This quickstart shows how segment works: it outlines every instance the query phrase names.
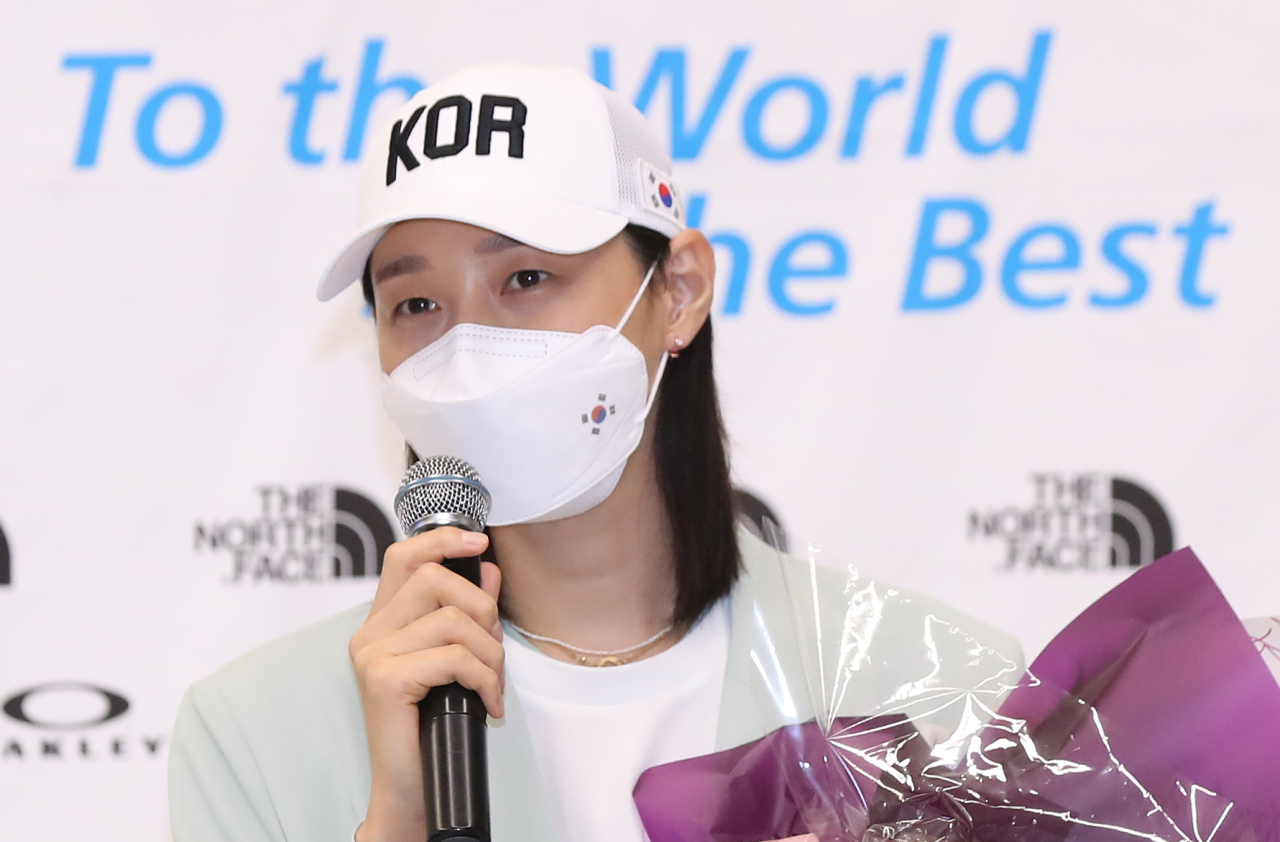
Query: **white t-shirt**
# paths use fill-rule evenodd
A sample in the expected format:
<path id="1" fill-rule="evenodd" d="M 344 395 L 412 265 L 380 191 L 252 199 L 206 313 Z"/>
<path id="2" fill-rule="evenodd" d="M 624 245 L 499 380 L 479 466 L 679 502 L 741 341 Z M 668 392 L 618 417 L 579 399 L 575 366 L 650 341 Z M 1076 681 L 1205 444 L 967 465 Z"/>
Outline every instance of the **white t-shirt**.
<path id="1" fill-rule="evenodd" d="M 675 645 L 652 657 L 613 667 L 580 666 L 556 660 L 509 635 L 505 644 L 507 680 L 515 689 L 527 718 L 535 755 L 567 842 L 645 842 L 647 838 L 631 795 L 639 775 L 649 767 L 713 752 L 730 632 L 728 604 L 721 600 Z"/>

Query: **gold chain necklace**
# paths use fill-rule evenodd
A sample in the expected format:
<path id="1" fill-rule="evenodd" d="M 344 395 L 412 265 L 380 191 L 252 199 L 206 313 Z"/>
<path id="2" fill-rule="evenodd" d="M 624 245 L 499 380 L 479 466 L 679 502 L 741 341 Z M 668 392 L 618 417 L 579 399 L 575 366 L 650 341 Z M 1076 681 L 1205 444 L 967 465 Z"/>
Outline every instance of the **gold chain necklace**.
<path id="1" fill-rule="evenodd" d="M 646 640 L 627 648 L 616 650 L 594 650 L 580 648 L 558 639 L 533 633 L 509 620 L 508 621 L 513 628 L 529 639 L 556 645 L 578 656 L 579 665 L 603 667 L 628 663 L 631 659 L 622 657 L 641 650 L 655 643 L 675 628 L 674 622 Z M 587 656 L 601 658 L 594 664 L 588 664 Z"/>

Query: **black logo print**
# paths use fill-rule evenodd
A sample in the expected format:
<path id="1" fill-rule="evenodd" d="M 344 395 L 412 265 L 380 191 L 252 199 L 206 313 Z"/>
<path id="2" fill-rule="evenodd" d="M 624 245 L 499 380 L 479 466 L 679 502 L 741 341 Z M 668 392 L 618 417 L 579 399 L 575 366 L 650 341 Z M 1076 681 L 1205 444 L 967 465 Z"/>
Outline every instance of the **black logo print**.
<path id="1" fill-rule="evenodd" d="M 389 186 L 396 181 L 400 164 L 408 172 L 422 165 L 410 145 L 410 138 L 425 112 L 426 119 L 423 131 L 422 154 L 431 160 L 458 155 L 469 145 L 471 137 L 472 103 L 466 96 L 454 95 L 439 99 L 429 107 L 421 105 L 405 119 L 396 121 L 390 131 L 385 184 Z M 475 155 L 486 156 L 491 154 L 493 133 L 497 132 L 507 134 L 507 157 L 523 159 L 527 108 L 522 101 L 514 97 L 486 94 L 481 96 L 475 138 Z M 441 116 L 448 111 L 454 112 L 452 137 L 440 138 Z"/>
<path id="2" fill-rule="evenodd" d="M 1042 472 L 1032 475 L 1033 496 L 1029 504 L 1016 504 L 970 512 L 967 526 L 970 539 L 1003 540 L 1006 552 L 1002 566 L 1006 569 L 1103 570 L 1135 568 L 1146 565 L 1172 552 L 1175 545 L 1171 520 L 1164 506 L 1150 490 L 1130 479 L 1097 472 L 1071 473 Z"/>
<path id="3" fill-rule="evenodd" d="M 3 706 L 4 713 L 16 721 L 42 728 L 56 730 L 78 730 L 101 725 L 124 714 L 129 708 L 130 702 L 121 695 L 110 690 L 83 682 L 62 681 L 43 684 L 18 692 L 7 699 Z M 28 709 L 30 699 L 49 693 L 71 693 L 99 697 L 105 704 L 101 713 L 85 719 L 61 716 L 33 716 Z"/>
<path id="4" fill-rule="evenodd" d="M 0 527 L 0 586 L 7 586 L 11 584 L 11 559 L 9 546 L 4 531 Z"/>
<path id="5" fill-rule="evenodd" d="M 771 507 L 755 494 L 744 489 L 735 487 L 733 491 L 734 506 L 738 521 L 750 532 L 774 548 L 784 553 L 788 551 L 788 538 L 779 518 Z"/>
<path id="6" fill-rule="evenodd" d="M 194 534 L 195 551 L 225 554 L 231 558 L 230 583 L 267 580 L 283 582 L 317 582 L 341 578 L 376 576 L 380 573 L 383 555 L 396 538 L 390 519 L 374 501 L 351 489 L 319 484 L 298 486 L 268 485 L 258 487 L 259 509 L 255 515 L 196 523 Z"/>
<path id="7" fill-rule="evenodd" d="M 1174 541 L 1171 522 L 1163 506 L 1151 492 L 1136 483 L 1129 480 L 1113 477 L 1111 483 L 1111 550 L 1110 563 L 1112 567 L 1141 567 L 1174 551 Z"/>
<path id="8" fill-rule="evenodd" d="M 387 517 L 373 501 L 357 492 L 338 487 L 334 492 L 333 576 L 353 576 L 380 575 L 385 550 L 395 541 L 395 535 Z"/>

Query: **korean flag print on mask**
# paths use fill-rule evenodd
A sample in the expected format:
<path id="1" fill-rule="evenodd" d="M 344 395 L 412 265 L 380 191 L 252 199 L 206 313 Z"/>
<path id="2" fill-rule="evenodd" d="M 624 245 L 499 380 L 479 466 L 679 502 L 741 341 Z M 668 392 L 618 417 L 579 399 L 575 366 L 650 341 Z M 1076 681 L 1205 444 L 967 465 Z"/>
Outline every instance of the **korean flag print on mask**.
<path id="1" fill-rule="evenodd" d="M 495 526 L 559 519 L 585 512 L 605 500 L 615 488 L 628 459 L 637 447 L 668 358 L 665 350 L 650 388 L 644 354 L 620 333 L 648 285 L 656 265 L 648 273 L 616 328 L 600 324 L 580 333 L 502 328 L 460 323 L 383 378 L 386 410 L 416 454 L 457 456 L 475 466 L 493 498 L 489 524 Z"/>

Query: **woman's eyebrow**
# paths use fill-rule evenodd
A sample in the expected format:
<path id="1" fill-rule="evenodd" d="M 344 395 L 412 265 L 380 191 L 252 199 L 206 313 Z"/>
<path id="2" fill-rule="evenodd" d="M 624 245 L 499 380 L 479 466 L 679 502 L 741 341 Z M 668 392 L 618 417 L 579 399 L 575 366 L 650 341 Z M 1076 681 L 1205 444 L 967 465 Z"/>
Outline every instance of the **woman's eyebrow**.
<path id="1" fill-rule="evenodd" d="M 479 242 L 475 249 L 476 254 L 481 255 L 486 255 L 502 251 L 507 249 L 524 245 L 524 244 L 507 236 L 495 233 L 489 237 Z"/>
<path id="2" fill-rule="evenodd" d="M 410 254 L 397 257 L 378 269 L 374 278 L 375 284 L 397 275 L 406 274 L 422 270 L 429 264 L 424 256 L 417 254 Z"/>

